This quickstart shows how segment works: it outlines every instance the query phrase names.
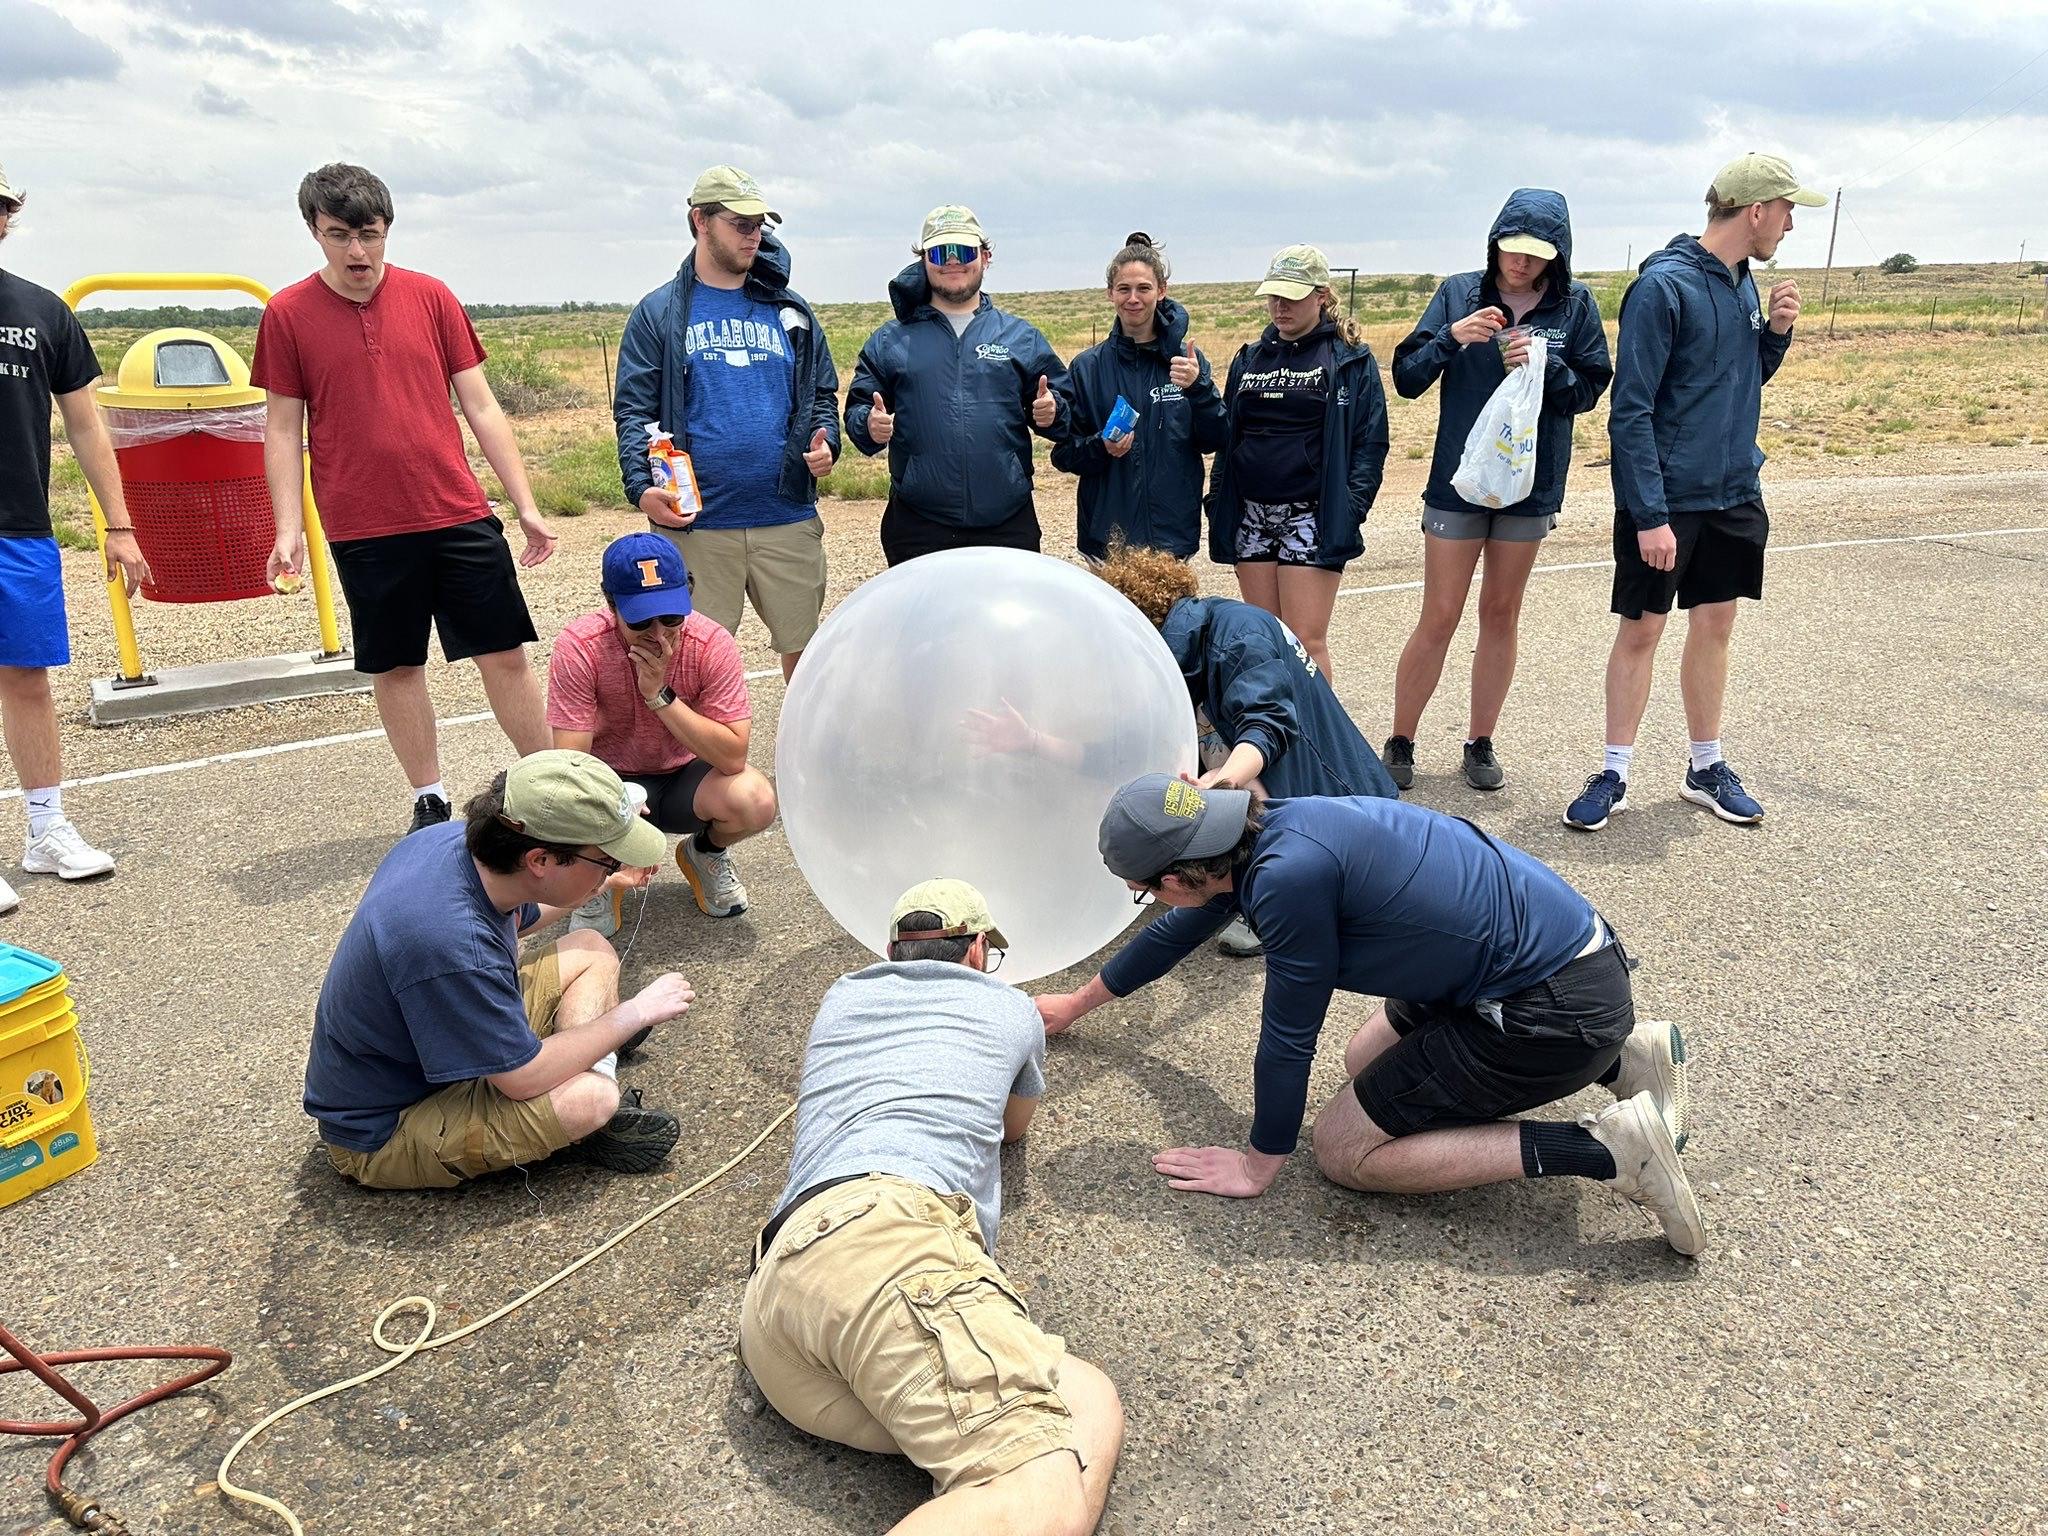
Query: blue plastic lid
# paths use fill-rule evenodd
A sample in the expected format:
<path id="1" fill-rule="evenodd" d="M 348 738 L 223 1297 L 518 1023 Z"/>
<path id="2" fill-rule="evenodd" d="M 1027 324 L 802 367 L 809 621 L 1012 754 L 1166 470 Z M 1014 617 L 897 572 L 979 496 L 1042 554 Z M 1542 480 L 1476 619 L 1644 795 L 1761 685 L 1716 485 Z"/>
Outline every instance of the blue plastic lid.
<path id="1" fill-rule="evenodd" d="M 63 969 L 54 962 L 36 953 L 0 942 L 0 1006 L 4 1006 L 29 991 L 61 975 Z"/>

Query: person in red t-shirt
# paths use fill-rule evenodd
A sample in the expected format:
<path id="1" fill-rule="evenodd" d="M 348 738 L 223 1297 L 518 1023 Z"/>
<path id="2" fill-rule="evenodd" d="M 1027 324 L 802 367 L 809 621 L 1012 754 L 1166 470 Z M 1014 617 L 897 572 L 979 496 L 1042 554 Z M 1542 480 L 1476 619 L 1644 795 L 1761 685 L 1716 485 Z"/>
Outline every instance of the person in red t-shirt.
<path id="1" fill-rule="evenodd" d="M 673 543 L 656 533 L 634 533 L 613 541 L 604 553 L 601 584 L 607 606 L 572 620 L 555 641 L 549 669 L 547 716 L 555 747 L 590 752 L 647 793 L 646 815 L 662 830 L 680 835 L 675 856 L 701 911 L 712 917 L 733 917 L 746 909 L 747 897 L 728 852 L 732 844 L 768 828 L 778 811 L 769 778 L 747 764 L 752 714 L 738 648 L 729 631 L 692 608 L 689 571 Z M 619 927 L 619 894 L 599 891 L 572 917 L 572 928 L 593 928 L 608 937 Z"/>
<path id="2" fill-rule="evenodd" d="M 371 676 L 380 720 L 413 789 L 412 830 L 450 819 L 450 799 L 440 776 L 434 712 L 424 675 L 429 627 L 437 628 L 446 660 L 475 659 L 496 720 L 522 756 L 548 746 L 540 689 L 523 647 L 536 639 L 507 540 L 469 464 L 449 389 L 516 511 L 526 543 L 518 564 L 535 567 L 550 556 L 555 539 L 539 515 L 512 431 L 483 373 L 484 350 L 460 303 L 441 281 L 384 263 L 385 241 L 394 213 L 387 185 L 361 167 L 333 163 L 306 175 L 299 188 L 299 210 L 327 258 L 322 270 L 276 294 L 262 314 L 251 371 L 252 382 L 268 391 L 264 462 L 276 520 L 276 543 L 267 563 L 272 583 L 298 576 L 305 557 L 300 445 L 310 448 L 312 482 L 350 613 L 357 671 Z"/>

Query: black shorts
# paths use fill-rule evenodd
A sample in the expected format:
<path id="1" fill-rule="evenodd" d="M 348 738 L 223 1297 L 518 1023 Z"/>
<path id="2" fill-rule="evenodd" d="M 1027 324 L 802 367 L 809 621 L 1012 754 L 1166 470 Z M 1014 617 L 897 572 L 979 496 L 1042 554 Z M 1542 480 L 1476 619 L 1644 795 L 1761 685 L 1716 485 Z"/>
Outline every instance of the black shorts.
<path id="1" fill-rule="evenodd" d="M 1619 941 L 1570 962 L 1549 979 L 1501 1001 L 1498 1026 L 1475 1007 L 1424 1006 L 1389 998 L 1385 1006 L 1389 1021 L 1401 1038 L 1353 1082 L 1362 1108 L 1376 1126 L 1394 1138 L 1434 1129 L 1492 1122 L 1565 1098 L 1601 1078 L 1616 1060 L 1635 1022 L 1629 974 L 1633 966 Z"/>
<path id="2" fill-rule="evenodd" d="M 1642 561 L 1637 526 L 1626 511 L 1616 510 L 1613 541 L 1615 565 L 1610 612 L 1633 620 L 1649 612 L 1668 615 L 1675 597 L 1680 608 L 1762 596 L 1765 549 L 1769 530 L 1768 514 L 1761 502 L 1748 502 L 1721 510 L 1673 513 L 1669 521 L 1678 545 L 1673 570 L 1656 571 Z"/>
<path id="3" fill-rule="evenodd" d="M 1041 532 L 1034 505 L 1027 504 L 1021 511 L 1001 523 L 977 528 L 937 521 L 890 496 L 880 526 L 880 540 L 887 564 L 892 567 L 919 556 L 953 548 L 972 547 L 1002 547 L 1041 552 Z"/>
<path id="4" fill-rule="evenodd" d="M 355 671 L 369 675 L 425 665 L 430 624 L 438 632 L 444 657 L 450 661 L 511 650 L 537 638 L 517 577 L 515 564 L 500 519 L 490 515 L 448 528 L 337 542 L 330 546 L 350 614 Z"/>
<path id="5" fill-rule="evenodd" d="M 694 797 L 703 780 L 713 771 L 711 763 L 701 758 L 695 758 L 680 769 L 664 774 L 623 774 L 625 782 L 639 785 L 645 790 L 648 800 L 648 819 L 663 832 L 680 835 L 694 834 L 709 824 L 695 810 Z"/>

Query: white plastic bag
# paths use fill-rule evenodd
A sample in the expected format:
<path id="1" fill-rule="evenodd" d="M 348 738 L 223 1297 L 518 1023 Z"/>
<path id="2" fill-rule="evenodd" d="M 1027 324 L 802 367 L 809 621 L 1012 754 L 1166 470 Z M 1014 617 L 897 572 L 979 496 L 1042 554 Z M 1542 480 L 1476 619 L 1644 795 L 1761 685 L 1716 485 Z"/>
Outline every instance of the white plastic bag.
<path id="1" fill-rule="evenodd" d="M 1469 432 L 1452 485 L 1461 498 L 1475 505 L 1490 508 L 1506 507 L 1526 499 L 1532 490 L 1535 465 L 1537 424 L 1542 410 L 1547 341 L 1536 334 L 1528 338 L 1528 361 L 1511 371 L 1488 400 Z"/>

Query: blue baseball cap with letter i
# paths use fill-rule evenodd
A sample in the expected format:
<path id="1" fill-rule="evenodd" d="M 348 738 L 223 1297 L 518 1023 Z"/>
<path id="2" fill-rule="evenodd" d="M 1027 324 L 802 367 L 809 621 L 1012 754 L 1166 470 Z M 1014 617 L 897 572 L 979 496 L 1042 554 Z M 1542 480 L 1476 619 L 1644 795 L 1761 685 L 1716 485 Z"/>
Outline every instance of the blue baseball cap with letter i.
<path id="1" fill-rule="evenodd" d="M 692 612 L 688 573 L 681 555 L 670 540 L 656 533 L 636 532 L 615 539 L 604 551 L 602 570 L 602 589 L 622 619 L 632 625 L 664 616 L 681 617 Z"/>

